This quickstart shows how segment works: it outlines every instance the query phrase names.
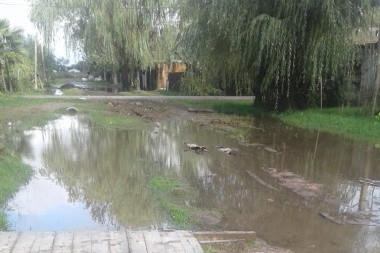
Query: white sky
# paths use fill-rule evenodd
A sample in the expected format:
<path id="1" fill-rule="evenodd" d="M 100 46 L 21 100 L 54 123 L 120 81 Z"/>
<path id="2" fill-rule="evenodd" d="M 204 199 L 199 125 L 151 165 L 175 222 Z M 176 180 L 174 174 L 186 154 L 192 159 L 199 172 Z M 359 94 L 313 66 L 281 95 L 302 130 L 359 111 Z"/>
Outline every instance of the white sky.
<path id="1" fill-rule="evenodd" d="M 24 29 L 25 34 L 29 34 L 34 36 L 36 34 L 36 30 L 34 26 L 31 22 L 29 18 L 30 14 L 29 13 L 30 9 L 29 4 L 27 0 L 0 0 L 0 19 L 8 19 L 12 27 L 19 27 Z M 56 39 L 53 52 L 57 58 L 63 57 L 68 59 L 73 58 L 73 56 L 69 57 L 66 53 L 65 42 L 64 44 L 63 34 L 57 36 L 63 37 Z M 71 59 L 71 63 L 74 63 L 76 61 L 73 59 Z"/>

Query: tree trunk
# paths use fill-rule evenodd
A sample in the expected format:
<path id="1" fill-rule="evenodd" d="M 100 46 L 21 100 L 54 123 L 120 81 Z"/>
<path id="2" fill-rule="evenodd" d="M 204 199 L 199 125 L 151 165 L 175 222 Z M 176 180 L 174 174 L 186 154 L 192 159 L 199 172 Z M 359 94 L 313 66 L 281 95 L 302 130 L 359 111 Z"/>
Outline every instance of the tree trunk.
<path id="1" fill-rule="evenodd" d="M 38 61 L 37 58 L 37 36 L 36 34 L 35 43 L 35 73 L 34 77 L 35 81 L 34 88 L 36 91 L 38 88 L 38 76 L 37 71 L 38 73 L 37 66 Z"/>
<path id="2" fill-rule="evenodd" d="M 12 86 L 11 79 L 9 71 L 8 61 L 6 57 L 4 67 L 5 68 L 6 76 L 5 80 L 7 80 L 7 84 L 6 82 L 9 91 L 12 92 L 13 92 L 13 88 Z"/>
<path id="3" fill-rule="evenodd" d="M 1 70 L 2 79 L 4 91 L 5 93 L 7 90 L 7 89 L 5 77 L 4 69 L 3 67 L 2 69 L 0 65 Z"/>
<path id="4" fill-rule="evenodd" d="M 42 43 L 41 46 L 41 51 L 42 61 L 43 71 L 42 76 L 44 83 L 46 80 L 45 66 L 44 51 L 44 47 Z"/>
<path id="5" fill-rule="evenodd" d="M 377 62 L 376 69 L 376 77 L 374 85 L 374 91 L 372 101 L 371 115 L 374 115 L 376 111 L 377 107 L 377 102 L 378 92 L 380 84 L 380 40 L 378 40 L 377 45 L 377 53 L 376 55 L 377 59 L 376 64 Z"/>

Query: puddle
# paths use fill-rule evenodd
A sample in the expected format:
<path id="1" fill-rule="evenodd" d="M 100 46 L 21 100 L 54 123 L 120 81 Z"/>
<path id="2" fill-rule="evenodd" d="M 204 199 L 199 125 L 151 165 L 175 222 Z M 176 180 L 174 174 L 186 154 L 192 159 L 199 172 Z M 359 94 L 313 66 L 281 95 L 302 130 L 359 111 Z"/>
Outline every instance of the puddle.
<path id="1" fill-rule="evenodd" d="M 380 252 L 380 172 L 379 163 L 380 151 L 369 144 L 315 132 L 307 132 L 266 119 L 254 119 L 254 128 L 246 128 L 248 139 L 247 143 L 238 143 L 216 131 L 184 121 L 159 123 L 150 130 L 106 130 L 94 127 L 89 119 L 80 115 L 66 116 L 43 127 L 26 132 L 24 136 L 14 142 L 24 161 L 36 170 L 35 176 L 8 202 L 7 213 L 13 229 L 17 231 L 52 231 L 95 229 L 100 230 L 124 227 L 138 228 L 167 226 L 167 222 L 160 212 L 148 187 L 149 177 L 158 176 L 179 180 L 193 187 L 195 197 L 183 200 L 186 204 L 205 210 L 213 210 L 221 214 L 221 221 L 215 225 L 218 229 L 256 231 L 259 237 L 275 245 L 292 249 L 297 252 Z M 268 173 L 268 168 L 281 172 L 288 171 L 287 178 L 293 174 L 298 183 L 313 187 L 318 184 L 321 188 L 317 195 L 301 195 L 291 187 L 295 181 L 284 182 Z M 184 140 L 206 147 L 208 152 L 197 153 L 186 148 Z M 234 148 L 235 155 L 228 155 L 218 150 L 216 146 Z"/>

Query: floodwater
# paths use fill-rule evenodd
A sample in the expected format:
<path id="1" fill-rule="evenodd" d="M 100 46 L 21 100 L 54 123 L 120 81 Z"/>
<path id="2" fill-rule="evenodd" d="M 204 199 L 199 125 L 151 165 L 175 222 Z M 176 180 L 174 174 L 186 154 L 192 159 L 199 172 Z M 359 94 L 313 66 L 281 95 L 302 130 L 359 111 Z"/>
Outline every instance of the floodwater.
<path id="1" fill-rule="evenodd" d="M 237 135 L 246 137 L 242 143 L 233 140 L 221 132 L 185 121 L 161 122 L 149 130 L 107 130 L 95 127 L 87 117 L 80 115 L 62 117 L 44 127 L 25 132 L 23 136 L 13 140 L 24 161 L 35 169 L 35 175 L 7 204 L 7 214 L 13 231 L 54 231 L 94 229 L 99 230 L 127 227 L 138 228 L 170 226 L 160 212 L 154 197 L 147 186 L 151 177 L 160 176 L 181 181 L 191 186 L 194 191 L 193 197 L 183 200 L 187 205 L 205 210 L 216 210 L 222 214 L 222 220 L 216 225 L 218 229 L 256 231 L 259 237 L 271 244 L 291 249 L 298 252 L 380 252 L 380 150 L 367 143 L 316 132 L 305 131 L 263 118 L 252 119 L 252 127 L 241 129 Z M 315 198 L 305 198 L 278 184 L 263 168 L 275 168 L 279 171 L 291 171 L 311 183 L 322 184 L 322 194 Z M 210 153 L 200 154 L 186 150 L 184 140 L 207 147 Z M 215 146 L 237 148 L 236 155 L 230 156 L 218 151 Z M 252 173 L 261 178 L 267 185 L 259 183 L 252 177 Z M 330 220 L 320 216 L 321 212 L 335 218 Z M 279 190 L 270 190 L 269 184 Z M 345 224 L 336 224 L 337 219 Z"/>

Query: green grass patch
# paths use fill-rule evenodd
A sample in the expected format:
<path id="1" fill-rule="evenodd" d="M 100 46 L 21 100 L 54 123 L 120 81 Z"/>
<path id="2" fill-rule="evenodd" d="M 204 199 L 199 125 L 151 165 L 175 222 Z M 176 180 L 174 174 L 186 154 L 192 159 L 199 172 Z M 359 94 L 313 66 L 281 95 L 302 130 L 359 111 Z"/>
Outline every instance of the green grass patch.
<path id="1" fill-rule="evenodd" d="M 151 126 L 142 120 L 140 119 L 112 112 L 107 109 L 108 105 L 104 103 L 91 102 L 79 107 L 80 113 L 90 116 L 94 124 L 99 127 L 111 129 L 135 129 L 137 128 L 142 129 L 146 129 Z"/>
<path id="2" fill-rule="evenodd" d="M 178 229 L 185 229 L 189 228 L 190 224 L 190 217 L 187 210 L 168 202 L 162 198 L 158 200 L 162 209 L 169 215 L 172 222 Z"/>
<path id="3" fill-rule="evenodd" d="M 373 116 L 368 116 L 363 113 L 361 108 L 331 108 L 329 109 L 310 109 L 303 111 L 288 112 L 286 113 L 277 115 L 273 114 L 274 117 L 288 124 L 303 128 L 327 132 L 344 136 L 355 139 L 380 141 L 380 120 Z"/>
<path id="4" fill-rule="evenodd" d="M 181 184 L 180 182 L 167 179 L 166 179 L 162 177 L 154 177 L 150 182 L 150 187 L 154 190 L 158 191 L 162 191 L 175 190 L 173 189 L 181 186 Z"/>
<path id="5" fill-rule="evenodd" d="M 154 177 L 150 180 L 149 185 L 152 190 L 157 197 L 159 205 L 163 210 L 170 218 L 170 220 L 176 228 L 181 229 L 186 229 L 190 227 L 191 219 L 188 213 L 188 210 L 175 203 L 179 202 L 178 199 L 182 200 L 184 196 L 184 190 L 179 190 L 182 189 L 182 184 L 177 181 L 168 179 L 158 176 L 159 177 Z"/>
<path id="6" fill-rule="evenodd" d="M 27 181 L 30 177 L 32 173 L 32 169 L 28 166 L 22 163 L 20 158 L 9 155 L 4 155 L 4 154 L 0 156 L 0 205 L 4 205 L 5 201 L 16 191 L 18 187 Z M 3 213 L 0 213 L 0 230 L 7 230 L 7 223 Z"/>

